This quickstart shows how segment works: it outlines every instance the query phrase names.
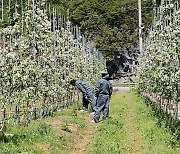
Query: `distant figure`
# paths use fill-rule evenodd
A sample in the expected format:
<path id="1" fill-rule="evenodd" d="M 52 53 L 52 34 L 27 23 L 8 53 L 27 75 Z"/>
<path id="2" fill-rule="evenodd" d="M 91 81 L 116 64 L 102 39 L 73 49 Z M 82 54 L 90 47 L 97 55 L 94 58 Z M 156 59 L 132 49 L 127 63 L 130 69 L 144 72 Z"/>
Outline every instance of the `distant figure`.
<path id="1" fill-rule="evenodd" d="M 109 107 L 110 99 L 112 92 L 112 86 L 109 80 L 109 78 L 110 78 L 108 73 L 104 72 L 102 74 L 102 79 L 101 79 L 97 82 L 95 91 L 95 95 L 97 98 L 96 104 L 95 108 L 94 121 L 91 122 L 95 122 L 97 123 L 99 122 L 101 111 L 103 114 L 103 119 L 105 119 L 109 118 Z"/>
<path id="2" fill-rule="evenodd" d="M 95 102 L 93 89 L 89 84 L 84 81 L 80 80 L 71 80 L 70 83 L 71 85 L 75 86 L 82 92 L 83 96 L 83 109 L 80 111 L 84 112 L 82 111 L 88 111 L 88 106 L 89 102 L 94 113 Z"/>

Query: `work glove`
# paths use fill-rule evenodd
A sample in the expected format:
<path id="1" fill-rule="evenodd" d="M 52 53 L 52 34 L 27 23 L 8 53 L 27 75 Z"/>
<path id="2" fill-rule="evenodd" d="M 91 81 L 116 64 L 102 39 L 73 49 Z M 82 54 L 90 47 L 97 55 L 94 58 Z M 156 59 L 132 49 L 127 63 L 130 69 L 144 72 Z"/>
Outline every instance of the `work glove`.
<path id="1" fill-rule="evenodd" d="M 88 100 L 88 98 L 89 97 L 85 96 L 85 99 Z"/>

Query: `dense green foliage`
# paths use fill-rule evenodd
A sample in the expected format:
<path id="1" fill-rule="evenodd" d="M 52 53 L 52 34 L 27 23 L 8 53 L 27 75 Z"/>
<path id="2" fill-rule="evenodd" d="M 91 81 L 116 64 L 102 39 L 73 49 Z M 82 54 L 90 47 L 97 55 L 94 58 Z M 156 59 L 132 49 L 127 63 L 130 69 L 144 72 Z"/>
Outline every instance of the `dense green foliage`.
<path id="1" fill-rule="evenodd" d="M 132 45 L 136 45 L 138 41 L 138 1 L 136 0 L 79 0 L 53 0 L 52 3 L 57 5 L 55 6 L 66 13 L 69 8 L 70 17 L 74 24 L 82 27 L 82 30 L 86 31 L 90 39 L 96 39 L 97 46 L 100 50 L 105 51 L 109 54 L 116 51 L 120 48 L 124 46 L 129 47 Z M 143 26 L 145 27 L 144 32 L 148 29 L 152 20 L 153 16 L 153 0 L 142 0 L 142 10 Z"/>
<path id="2" fill-rule="evenodd" d="M 56 7 L 61 13 L 66 14 L 69 12 L 70 17 L 74 25 L 77 25 L 81 27 L 82 31 L 84 31 L 89 38 L 95 40 L 99 49 L 103 51 L 108 55 L 117 51 L 124 46 L 129 47 L 133 45 L 137 46 L 138 40 L 138 1 L 136 0 L 76 0 L 49 0 L 49 3 Z M 153 18 L 153 0 L 142 0 L 142 17 L 144 29 L 144 34 L 145 36 Z M 9 24 L 13 24 L 12 16 L 14 12 L 15 8 L 15 3 L 16 1 L 12 1 L 10 11 L 8 5 L 8 1 L 4 1 L 4 19 L 3 26 L 5 27 Z M 23 8 L 20 4 L 27 3 L 27 0 L 20 1 L 22 0 L 17 0 L 17 5 L 16 8 L 19 14 L 21 13 Z M 159 1 L 156 2 L 159 3 Z"/>

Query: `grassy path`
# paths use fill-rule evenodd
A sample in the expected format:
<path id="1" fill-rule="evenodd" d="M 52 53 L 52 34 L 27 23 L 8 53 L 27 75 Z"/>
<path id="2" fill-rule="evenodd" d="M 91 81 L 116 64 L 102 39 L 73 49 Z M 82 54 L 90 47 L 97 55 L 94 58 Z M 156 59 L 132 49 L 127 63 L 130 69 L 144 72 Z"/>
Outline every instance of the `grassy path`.
<path id="1" fill-rule="evenodd" d="M 127 93 L 125 98 L 124 96 L 124 103 L 126 103 L 127 107 L 126 115 L 125 119 L 126 118 L 125 128 L 128 139 L 127 138 L 129 145 L 128 143 L 129 148 L 129 152 L 134 154 L 137 153 L 142 152 L 143 150 L 143 143 L 140 133 L 137 129 L 137 125 L 135 121 L 136 115 L 136 110 L 134 102 L 132 100 L 131 95 L 132 94 L 128 93 Z"/>
<path id="2" fill-rule="evenodd" d="M 153 116 L 153 112 L 150 107 L 147 107 L 143 98 L 138 97 L 134 92 L 120 92 L 118 93 L 114 93 L 111 100 L 110 109 L 110 114 L 111 118 L 96 124 L 91 122 L 92 116 L 88 113 L 82 113 L 78 111 L 79 105 L 75 105 L 60 112 L 56 112 L 53 117 L 49 117 L 41 120 L 34 121 L 27 127 L 14 127 L 12 128 L 8 127 L 8 133 L 16 134 L 11 139 L 5 138 L 0 133 L 0 153 L 5 154 L 51 154 L 180 154 L 179 141 L 176 140 L 174 136 L 170 134 L 169 130 L 162 126 L 158 126 L 158 119 Z"/>
<path id="3" fill-rule="evenodd" d="M 112 96 L 110 110 L 110 114 L 112 118 L 106 121 L 102 121 L 102 122 L 98 124 L 98 131 L 95 139 L 91 145 L 88 153 L 97 154 L 155 154 L 180 154 L 179 142 L 175 139 L 173 135 L 170 134 L 169 130 L 164 127 L 165 126 L 158 127 L 158 120 L 153 116 L 153 112 L 150 107 L 147 107 L 145 103 L 143 98 L 138 97 L 135 93 L 131 92 L 123 92 L 119 93 L 116 93 Z"/>

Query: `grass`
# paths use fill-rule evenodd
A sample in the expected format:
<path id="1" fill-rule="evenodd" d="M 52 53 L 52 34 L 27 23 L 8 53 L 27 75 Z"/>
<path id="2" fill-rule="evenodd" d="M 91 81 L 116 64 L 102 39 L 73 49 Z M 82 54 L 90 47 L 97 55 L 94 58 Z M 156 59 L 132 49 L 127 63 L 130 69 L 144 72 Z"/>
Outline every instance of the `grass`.
<path id="1" fill-rule="evenodd" d="M 1 135 L 0 153 L 5 154 L 11 154 L 25 152 L 32 153 L 43 154 L 49 147 L 49 150 L 53 153 L 57 152 L 58 150 L 57 148 L 61 149 L 61 151 L 65 151 L 68 150 L 68 146 L 67 146 L 71 141 L 71 139 L 65 136 L 55 134 L 52 129 L 50 125 L 48 125 L 44 122 L 40 122 L 35 121 L 37 122 L 32 122 L 30 126 L 28 127 L 20 127 L 16 126 L 7 131 L 15 135 L 12 137 L 7 137 L 2 134 Z M 43 147 L 47 147 L 47 149 L 45 148 L 41 148 L 41 145 L 43 145 Z"/>
<path id="2" fill-rule="evenodd" d="M 167 125 L 166 118 L 166 114 L 160 115 L 158 111 L 154 111 L 155 107 L 149 103 L 144 103 L 146 102 L 145 98 L 141 97 L 137 94 L 133 92 L 122 92 L 120 93 L 114 93 L 111 100 L 110 107 L 110 114 L 111 118 L 104 120 L 97 124 L 90 123 L 91 118 L 89 113 L 79 113 L 80 104 L 76 104 L 59 112 L 55 112 L 52 116 L 41 120 L 32 121 L 28 127 L 23 126 L 7 127 L 8 129 L 6 133 L 14 134 L 14 137 L 8 137 L 1 133 L 0 136 L 0 153 L 5 154 L 21 153 L 26 152 L 36 154 L 67 154 L 71 152 L 89 154 L 130 154 L 128 153 L 139 154 L 179 154 L 180 148 L 180 143 L 178 133 L 179 129 L 170 129 L 169 125 Z M 179 123 L 175 122 L 173 123 L 177 124 Z"/>
<path id="3" fill-rule="evenodd" d="M 168 129 L 163 125 L 159 126 L 159 122 L 158 118 L 154 114 L 151 107 L 146 105 L 144 97 L 139 97 L 136 93 L 132 92 L 124 92 L 122 93 L 116 93 L 112 96 L 110 112 L 111 119 L 103 121 L 98 124 L 98 130 L 95 139 L 89 148 L 89 153 L 94 154 L 120 154 L 127 153 L 152 154 L 161 154 L 159 153 L 168 154 L 178 154 L 180 150 L 179 146 L 180 142 L 176 138 L 169 129 Z"/>
<path id="4" fill-rule="evenodd" d="M 112 97 L 110 108 L 110 112 L 111 118 L 107 120 L 103 121 L 98 124 L 98 130 L 96 134 L 96 138 L 91 145 L 89 150 L 91 154 L 114 154 L 125 153 L 127 148 L 127 145 L 125 141 L 126 137 L 126 132 L 124 126 L 125 121 L 124 117 L 126 112 L 126 108 L 127 108 L 125 104 L 121 103 L 121 99 L 123 99 L 123 96 L 115 94 Z"/>
<path id="5" fill-rule="evenodd" d="M 145 152 L 149 151 L 152 153 L 160 154 L 161 153 L 168 153 L 166 154 L 176 153 L 178 154 L 180 150 L 180 146 L 179 148 L 180 142 L 175 138 L 177 137 L 173 135 L 169 129 L 164 126 L 166 125 L 159 125 L 159 119 L 155 116 L 154 112 L 150 106 L 147 107 L 145 103 L 143 102 L 145 101 L 144 98 L 139 98 L 137 95 L 133 94 L 133 98 L 137 105 L 136 104 L 137 111 L 136 122 L 138 126 L 138 130 L 141 132 L 143 140 L 144 140 L 145 144 Z"/>
<path id="6" fill-rule="evenodd" d="M 13 127 L 7 126 L 8 129 L 6 133 L 9 134 L 13 134 L 13 136 L 12 137 L 6 136 L 2 132 L 0 135 L 0 153 L 3 154 L 10 154 L 21 153 L 26 152 L 36 154 L 42 154 L 46 153 L 59 154 L 67 153 L 73 149 L 75 147 L 76 141 L 72 136 L 64 134 L 63 132 L 72 133 L 71 129 L 69 128 L 69 124 L 78 124 L 79 129 L 80 131 L 85 129 L 87 125 L 87 124 L 83 118 L 77 118 L 78 115 L 77 110 L 79 108 L 79 104 L 76 104 L 59 112 L 55 112 L 52 117 L 50 117 L 40 120 L 32 121 L 28 127 L 20 126 L 17 125 Z M 54 120 L 59 119 L 57 118 L 61 118 L 59 122 L 57 121 L 58 130 L 57 131 L 53 128 L 54 126 L 50 123 Z"/>

